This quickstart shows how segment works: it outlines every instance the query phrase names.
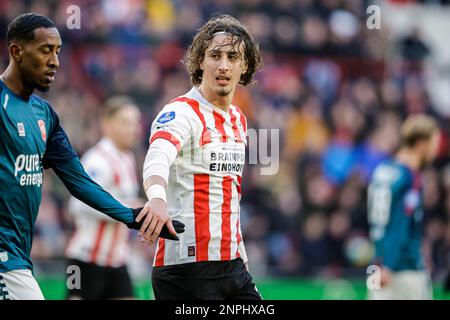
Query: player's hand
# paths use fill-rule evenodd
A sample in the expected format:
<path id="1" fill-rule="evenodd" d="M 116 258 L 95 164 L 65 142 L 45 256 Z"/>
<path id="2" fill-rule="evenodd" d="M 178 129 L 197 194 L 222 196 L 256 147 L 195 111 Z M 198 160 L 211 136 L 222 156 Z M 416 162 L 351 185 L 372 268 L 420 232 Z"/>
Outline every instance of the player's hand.
<path id="1" fill-rule="evenodd" d="M 167 227 L 167 225 L 164 225 L 159 235 L 162 238 L 178 241 L 178 238 L 170 233 Z M 178 234 L 181 233 L 185 232 L 185 225 L 181 222 L 177 220 L 172 220 L 172 224 L 175 230 Z M 131 229 L 138 230 L 139 231 L 144 221 L 141 218 L 140 223 L 134 221 L 130 223 L 126 225 Z M 140 207 L 141 208 L 132 209 L 133 211 L 133 216 L 135 220 L 141 212 L 142 212 L 144 208 Z"/>
<path id="2" fill-rule="evenodd" d="M 167 211 L 167 205 L 162 199 L 154 198 L 147 202 L 143 209 L 136 218 L 136 222 L 140 223 L 142 219 L 144 219 L 141 226 L 140 230 L 140 234 L 144 242 L 150 245 L 156 241 L 162 230 L 165 225 L 168 231 L 168 234 L 172 235 L 174 240 L 178 240 L 179 239 L 173 225 L 169 215 Z"/>
<path id="3" fill-rule="evenodd" d="M 392 278 L 392 273 L 390 269 L 385 267 L 381 267 L 380 276 L 380 287 L 383 288 L 389 284 L 391 282 Z"/>

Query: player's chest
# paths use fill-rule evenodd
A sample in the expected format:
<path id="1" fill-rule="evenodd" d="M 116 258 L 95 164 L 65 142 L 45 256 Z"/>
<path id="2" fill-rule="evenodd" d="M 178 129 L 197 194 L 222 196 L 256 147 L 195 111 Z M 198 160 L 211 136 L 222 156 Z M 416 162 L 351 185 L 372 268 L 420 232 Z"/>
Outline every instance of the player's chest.
<path id="1" fill-rule="evenodd" d="M 206 173 L 214 175 L 241 175 L 245 164 L 246 139 L 244 131 L 238 125 L 226 120 L 222 122 L 212 121 L 206 121 L 206 129 L 201 132 L 192 140 L 191 153 L 183 156 L 184 160 L 189 162 L 192 166 Z"/>
<path id="2" fill-rule="evenodd" d="M 48 122 L 44 111 L 38 109 L 34 110 L 28 104 L 21 102 L 10 104 L 1 110 L 2 132 L 1 131 L 2 140 L 6 143 L 13 154 L 26 154 L 30 155 L 35 154 L 41 158 L 45 152 L 46 142 L 48 134 Z"/>
<path id="3" fill-rule="evenodd" d="M 210 135 L 210 140 L 212 144 L 222 144 L 220 143 L 231 144 L 235 143 L 238 144 L 246 144 L 245 133 L 242 124 L 238 117 L 233 113 L 231 111 L 227 113 L 220 113 L 216 111 L 204 111 L 205 116 L 204 120 L 206 129 Z M 203 126 L 203 130 L 205 129 Z"/>

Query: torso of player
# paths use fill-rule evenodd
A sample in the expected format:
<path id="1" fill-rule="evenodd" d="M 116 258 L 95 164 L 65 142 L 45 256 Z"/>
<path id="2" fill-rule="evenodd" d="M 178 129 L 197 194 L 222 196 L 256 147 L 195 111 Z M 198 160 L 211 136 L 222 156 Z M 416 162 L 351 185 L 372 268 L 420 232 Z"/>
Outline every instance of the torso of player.
<path id="1" fill-rule="evenodd" d="M 72 198 L 69 208 L 74 217 L 76 228 L 75 232 L 70 241 L 66 251 L 68 257 L 77 259 L 102 266 L 117 267 L 124 265 L 127 257 L 128 249 L 129 229 L 123 224 L 115 221 L 101 213 Z M 104 138 L 85 153 L 81 160 L 88 174 L 107 191 L 124 205 L 133 206 L 138 196 L 139 184 L 136 174 L 136 164 L 132 152 L 123 152 L 116 148 L 111 140 Z"/>
<path id="2" fill-rule="evenodd" d="M 159 240 L 154 265 L 159 266 L 201 261 L 217 261 L 234 259 L 240 256 L 238 246 L 241 238 L 239 222 L 239 203 L 241 195 L 241 179 L 245 161 L 246 131 L 246 119 L 238 108 L 232 105 L 226 112 L 214 106 L 204 99 L 194 87 L 189 93 L 174 100 L 162 110 L 153 124 L 151 140 L 155 140 L 157 136 L 171 139 L 169 135 L 174 134 L 172 140 L 178 141 L 177 128 L 172 128 L 171 122 L 177 117 L 183 117 L 183 123 L 179 118 L 177 125 L 189 126 L 189 136 L 182 138 L 183 142 L 175 162 L 171 165 L 168 185 L 166 189 L 169 215 L 174 219 L 182 221 L 186 226 L 186 231 L 180 235 L 180 241 Z"/>
<path id="3" fill-rule="evenodd" d="M 46 150 L 46 146 L 54 121 L 51 114 L 50 107 L 45 101 L 36 96 L 32 95 L 29 100 L 25 100 L 15 94 L 6 87 L 4 83 L 0 81 L 0 184 L 1 188 L 0 197 L 0 232 L 2 236 L 0 240 L 0 269 L 5 271 L 17 268 L 31 268 L 31 262 L 28 256 L 31 250 L 34 225 L 40 204 L 43 179 L 43 173 L 42 160 Z"/>
<path id="4" fill-rule="evenodd" d="M 20 256 L 26 257 L 31 249 L 32 235 L 41 199 L 41 192 L 43 180 L 43 171 L 42 162 L 46 149 L 47 139 L 53 122 L 47 102 L 33 95 L 27 101 L 12 93 L 1 81 L 0 86 L 0 184 L 1 188 L 0 199 L 0 229 L 3 234 L 9 234 L 0 241 L 0 255 L 3 250 L 20 252 Z M 3 260 L 13 259 L 12 255 L 8 258 L 3 258 Z M 20 241 L 20 248 L 17 248 L 17 241 Z"/>
<path id="5" fill-rule="evenodd" d="M 27 188 L 27 192 L 32 192 L 34 190 L 40 201 L 40 189 L 42 185 L 42 174 L 43 170 L 41 164 L 46 148 L 46 143 L 49 129 L 51 125 L 51 117 L 48 108 L 43 101 L 33 95 L 30 100 L 26 101 L 15 95 L 4 87 L 1 92 L 0 119 L 1 119 L 0 142 L 0 167 L 2 187 L 9 188 Z M 17 194 L 11 193 L 12 198 L 4 200 L 14 202 L 14 198 L 17 198 Z M 8 193 L 2 193 L 2 198 L 8 195 Z"/>
<path id="6" fill-rule="evenodd" d="M 401 233 L 395 229 L 399 228 L 398 221 L 401 216 L 406 216 L 409 224 L 407 230 L 406 238 L 401 255 L 398 260 L 398 269 L 419 269 L 423 268 L 421 249 L 423 222 L 423 194 L 421 177 L 418 172 L 413 172 L 405 166 L 400 164 L 395 161 L 390 161 L 378 166 L 374 173 L 374 176 L 369 187 L 369 222 L 371 226 L 371 236 L 375 243 L 383 239 L 387 232 Z"/>

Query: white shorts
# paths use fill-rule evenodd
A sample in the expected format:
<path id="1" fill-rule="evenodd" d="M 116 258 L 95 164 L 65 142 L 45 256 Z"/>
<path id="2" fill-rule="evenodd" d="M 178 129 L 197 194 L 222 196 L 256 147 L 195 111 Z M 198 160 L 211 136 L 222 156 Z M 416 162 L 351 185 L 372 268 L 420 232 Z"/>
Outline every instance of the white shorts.
<path id="1" fill-rule="evenodd" d="M 393 272 L 391 282 L 386 286 L 380 289 L 374 289 L 368 291 L 368 300 L 428 300 L 432 299 L 432 287 L 431 280 L 427 272 L 423 271 L 401 271 L 399 272 Z"/>
<path id="2" fill-rule="evenodd" d="M 24 269 L 19 270 L 15 270 L 3 273 L 0 273 L 0 300 L 44 300 L 44 297 L 40 288 L 37 282 L 33 276 L 30 270 Z"/>

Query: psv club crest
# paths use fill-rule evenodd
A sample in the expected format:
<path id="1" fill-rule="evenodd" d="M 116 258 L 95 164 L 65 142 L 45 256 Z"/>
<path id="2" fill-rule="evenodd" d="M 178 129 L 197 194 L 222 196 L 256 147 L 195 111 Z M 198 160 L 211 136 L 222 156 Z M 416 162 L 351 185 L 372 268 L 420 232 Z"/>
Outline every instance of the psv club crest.
<path id="1" fill-rule="evenodd" d="M 38 123 L 40 130 L 43 141 L 45 142 L 47 138 L 46 132 L 46 128 L 45 123 L 43 120 L 38 120 Z"/>

